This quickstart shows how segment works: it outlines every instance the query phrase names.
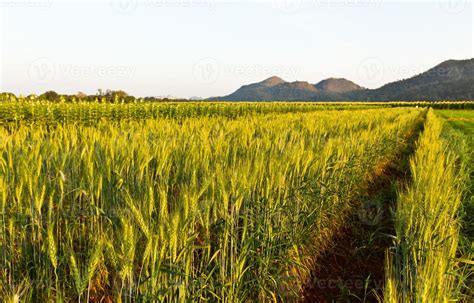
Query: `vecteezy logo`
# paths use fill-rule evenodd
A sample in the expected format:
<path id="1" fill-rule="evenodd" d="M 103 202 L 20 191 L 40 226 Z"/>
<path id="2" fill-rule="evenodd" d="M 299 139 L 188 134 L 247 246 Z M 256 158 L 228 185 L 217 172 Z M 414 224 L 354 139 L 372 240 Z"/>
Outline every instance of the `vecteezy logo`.
<path id="1" fill-rule="evenodd" d="M 431 77 L 440 77 L 448 79 L 452 81 L 460 81 L 463 76 L 462 70 L 454 67 L 438 67 L 430 70 L 425 73 L 426 76 Z"/>
<path id="2" fill-rule="evenodd" d="M 357 72 L 359 79 L 367 85 L 374 85 L 378 83 L 383 80 L 384 74 L 384 69 L 382 61 L 376 57 L 366 58 L 366 59 L 362 60 L 358 67 Z"/>
<path id="3" fill-rule="evenodd" d="M 281 11 L 281 12 L 289 14 L 295 13 L 302 9 L 302 1 L 304 0 L 273 0 L 273 3 L 274 7 Z"/>
<path id="4" fill-rule="evenodd" d="M 213 83 L 218 80 L 220 70 L 219 69 L 219 64 L 217 60 L 213 58 L 203 58 L 196 63 L 193 68 L 193 74 L 196 80 L 204 84 L 209 84 Z"/>
<path id="5" fill-rule="evenodd" d="M 0 0 L 0 7 L 26 7 L 45 8 L 49 8 L 51 5 L 52 0 Z"/>
<path id="6" fill-rule="evenodd" d="M 125 14 L 131 13 L 133 11 L 137 8 L 138 4 L 137 0 L 111 0 L 110 4 L 114 10 L 118 12 L 118 13 Z"/>
<path id="7" fill-rule="evenodd" d="M 56 68 L 52 61 L 47 58 L 39 58 L 30 63 L 28 70 L 28 77 L 33 81 L 39 84 L 43 84 L 51 82 L 55 77 L 56 72 Z"/>
<path id="8" fill-rule="evenodd" d="M 468 4 L 468 0 L 445 0 L 447 1 L 443 1 L 439 2 L 440 8 L 444 11 L 449 14 L 458 14 L 462 12 L 467 8 Z"/>
<path id="9" fill-rule="evenodd" d="M 373 200 L 371 201 L 367 201 L 362 204 L 357 214 L 361 222 L 365 224 L 370 226 L 374 226 L 380 223 L 383 217 L 383 213 L 382 202 Z"/>

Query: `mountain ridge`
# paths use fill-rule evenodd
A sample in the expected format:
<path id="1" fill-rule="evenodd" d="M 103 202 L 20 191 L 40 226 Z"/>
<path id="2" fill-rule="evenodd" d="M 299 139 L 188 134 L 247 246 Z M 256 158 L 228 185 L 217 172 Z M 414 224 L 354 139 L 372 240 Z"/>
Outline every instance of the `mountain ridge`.
<path id="1" fill-rule="evenodd" d="M 412 101 L 423 100 L 430 101 L 453 100 L 474 100 L 474 58 L 461 60 L 449 59 L 424 72 L 409 78 L 388 83 L 376 89 L 367 89 L 345 78 L 328 78 L 314 84 L 304 81 L 298 81 L 288 82 L 277 76 L 273 76 L 260 82 L 244 85 L 232 93 L 226 96 L 209 98 L 206 100 L 231 101 L 349 101 Z"/>

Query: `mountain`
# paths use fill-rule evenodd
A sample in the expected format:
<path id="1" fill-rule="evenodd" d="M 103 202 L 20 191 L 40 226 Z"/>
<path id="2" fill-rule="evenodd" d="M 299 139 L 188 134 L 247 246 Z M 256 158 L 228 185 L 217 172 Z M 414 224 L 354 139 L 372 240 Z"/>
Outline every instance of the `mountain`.
<path id="1" fill-rule="evenodd" d="M 229 96 L 209 98 L 213 100 L 232 101 L 286 101 L 309 100 L 340 100 L 342 94 L 354 91 L 363 90 L 363 88 L 348 80 L 332 78 L 314 84 L 304 81 L 287 82 L 278 77 L 274 76 L 260 82 L 243 86 Z"/>
<path id="2" fill-rule="evenodd" d="M 316 84 L 312 84 L 304 81 L 287 82 L 279 77 L 274 76 L 260 82 L 243 86 L 230 95 L 210 98 L 207 100 L 236 101 L 409 101 L 424 100 L 428 101 L 447 100 L 474 100 L 474 58 L 465 60 L 448 60 L 423 73 L 407 79 L 390 83 L 376 89 L 366 89 L 344 78 L 331 78 L 323 80 Z"/>
<path id="3" fill-rule="evenodd" d="M 263 86 L 269 86 L 267 87 L 274 86 L 280 84 L 285 83 L 285 81 L 278 77 L 274 76 L 265 80 L 260 83 Z"/>
<path id="4" fill-rule="evenodd" d="M 411 78 L 387 84 L 377 89 L 366 92 L 365 96 L 362 94 L 362 100 L 370 100 L 385 101 L 396 100 L 411 101 L 424 100 L 428 101 L 447 100 L 474 100 L 474 59 L 466 60 L 449 60 L 442 63 L 421 74 L 415 76 Z"/>
<path id="5" fill-rule="evenodd" d="M 193 101 L 198 101 L 203 100 L 203 98 L 199 96 L 192 96 L 187 99 Z"/>
<path id="6" fill-rule="evenodd" d="M 323 80 L 315 85 L 316 88 L 322 91 L 325 91 L 337 93 L 344 93 L 356 91 L 361 90 L 365 89 L 364 88 L 346 79 L 342 78 L 328 78 L 330 79 Z"/>

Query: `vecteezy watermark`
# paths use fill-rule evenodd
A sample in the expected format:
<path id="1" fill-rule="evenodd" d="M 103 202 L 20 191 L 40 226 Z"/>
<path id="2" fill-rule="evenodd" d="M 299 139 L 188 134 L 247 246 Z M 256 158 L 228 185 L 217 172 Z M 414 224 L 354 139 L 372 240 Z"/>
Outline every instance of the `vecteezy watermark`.
<path id="1" fill-rule="evenodd" d="M 428 71 L 424 72 L 424 77 L 431 77 L 439 79 L 447 79 L 453 81 L 459 81 L 463 77 L 463 73 L 461 69 L 456 68 L 452 67 L 447 67 L 440 65 L 428 70 Z"/>
<path id="2" fill-rule="evenodd" d="M 65 75 L 69 75 L 72 77 L 85 77 L 108 78 L 131 78 L 135 70 L 135 67 L 126 66 L 122 66 L 96 65 L 60 65 L 60 72 Z"/>
<path id="3" fill-rule="evenodd" d="M 110 4 L 113 9 L 117 12 L 121 14 L 129 14 L 136 10 L 138 7 L 153 8 L 176 7 L 181 8 L 194 7 L 210 8 L 214 8 L 215 0 L 110 0 Z"/>
<path id="4" fill-rule="evenodd" d="M 374 226 L 379 224 L 383 218 L 383 212 L 384 214 L 382 201 L 374 200 L 370 200 L 364 202 L 359 209 L 357 213 L 358 216 L 360 221 L 365 224 L 370 226 Z"/>
<path id="5" fill-rule="evenodd" d="M 290 14 L 295 13 L 299 11 L 303 8 L 303 0 L 273 0 L 273 4 L 275 8 L 284 13 Z"/>
<path id="6" fill-rule="evenodd" d="M 96 78 L 110 78 L 115 79 L 132 78 L 136 68 L 130 66 L 110 65 L 80 65 L 56 63 L 46 57 L 42 57 L 31 62 L 27 70 L 27 74 L 29 79 L 40 85 L 47 84 L 59 78 L 72 78 L 72 79 L 81 77 Z"/>
<path id="7" fill-rule="evenodd" d="M 217 81 L 220 76 L 229 76 L 242 78 L 246 79 L 252 77 L 262 78 L 277 75 L 284 78 L 296 78 L 299 70 L 296 66 L 276 65 L 267 65 L 257 64 L 251 65 L 221 64 L 216 58 L 202 58 L 193 67 L 193 74 L 195 79 L 201 83 L 206 84 L 211 84 Z"/>
<path id="8" fill-rule="evenodd" d="M 216 59 L 212 58 L 201 58 L 193 67 L 193 75 L 196 80 L 204 84 L 211 84 L 217 81 L 219 77 L 220 69 L 220 64 Z"/>
<path id="9" fill-rule="evenodd" d="M 182 8 L 191 7 L 214 8 L 215 2 L 215 0 L 146 0 L 144 1 L 145 5 L 159 7 L 180 7 Z"/>
<path id="10" fill-rule="evenodd" d="M 52 4 L 52 0 L 0 0 L 0 8 L 5 7 L 14 7 L 23 8 L 27 7 L 40 8 L 49 8 Z"/>
<path id="11" fill-rule="evenodd" d="M 371 6 L 376 6 L 380 4 L 383 0 L 273 0 L 273 6 L 282 13 L 291 14 L 314 8 L 325 8 L 350 6 L 354 7 Z"/>
<path id="12" fill-rule="evenodd" d="M 377 57 L 369 57 L 362 60 L 358 66 L 357 71 L 357 75 L 363 85 L 372 85 L 379 84 L 383 80 L 384 76 L 384 65 L 381 59 Z"/>
<path id="13" fill-rule="evenodd" d="M 34 81 L 38 84 L 45 84 L 51 82 L 55 78 L 56 74 L 56 65 L 48 58 L 39 58 L 30 63 L 27 73 L 30 80 Z"/>
<path id="14" fill-rule="evenodd" d="M 445 0 L 439 2 L 439 7 L 445 12 L 449 14 L 459 14 L 462 12 L 467 9 L 469 0 Z"/>
<path id="15" fill-rule="evenodd" d="M 400 80 L 412 77 L 419 74 L 423 73 L 423 77 L 436 79 L 436 81 L 442 79 L 447 79 L 456 81 L 461 79 L 463 75 L 461 70 L 450 66 L 439 65 L 433 68 L 430 66 L 424 64 L 414 65 L 406 65 L 388 64 L 378 57 L 370 57 L 362 60 L 357 67 L 357 73 L 358 81 L 362 86 L 380 85 L 387 81 Z"/>
<path id="16" fill-rule="evenodd" d="M 298 68 L 294 66 L 278 65 L 264 65 L 257 64 L 253 65 L 227 65 L 223 66 L 223 70 L 225 74 L 229 74 L 235 77 L 240 77 L 245 78 L 252 77 L 256 77 L 260 78 L 277 75 L 284 78 L 296 78 L 298 72 Z"/>
<path id="17" fill-rule="evenodd" d="M 323 279 L 315 278 L 311 280 L 311 285 L 310 289 L 320 289 L 322 290 L 327 289 L 357 289 L 361 290 L 366 288 L 369 282 L 373 288 L 378 289 L 382 288 L 384 284 L 384 280 L 369 279 L 371 280 L 361 278 L 345 279 L 340 278 L 328 279 Z"/>
<path id="18" fill-rule="evenodd" d="M 117 13 L 124 14 L 128 14 L 135 10 L 137 8 L 138 4 L 138 0 L 112 0 L 110 1 L 110 5 Z"/>

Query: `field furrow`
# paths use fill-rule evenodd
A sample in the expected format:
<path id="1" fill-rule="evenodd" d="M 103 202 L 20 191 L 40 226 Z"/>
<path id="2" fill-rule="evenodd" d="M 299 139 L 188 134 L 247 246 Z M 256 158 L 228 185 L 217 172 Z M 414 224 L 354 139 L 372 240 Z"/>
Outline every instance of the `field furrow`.
<path id="1" fill-rule="evenodd" d="M 409 158 L 414 151 L 416 141 L 424 124 L 424 117 L 420 117 L 419 122 L 405 135 L 405 139 L 391 155 L 387 155 L 374 165 L 370 173 L 361 184 L 362 192 L 352 200 L 352 206 L 344 217 L 343 224 L 336 231 L 327 248 L 317 257 L 311 278 L 305 288 L 303 302 L 377 302 L 383 300 L 383 295 L 385 271 L 384 262 L 387 249 L 391 246 L 394 230 L 392 214 L 397 198 L 397 191 L 407 185 L 410 179 L 409 164 Z"/>

